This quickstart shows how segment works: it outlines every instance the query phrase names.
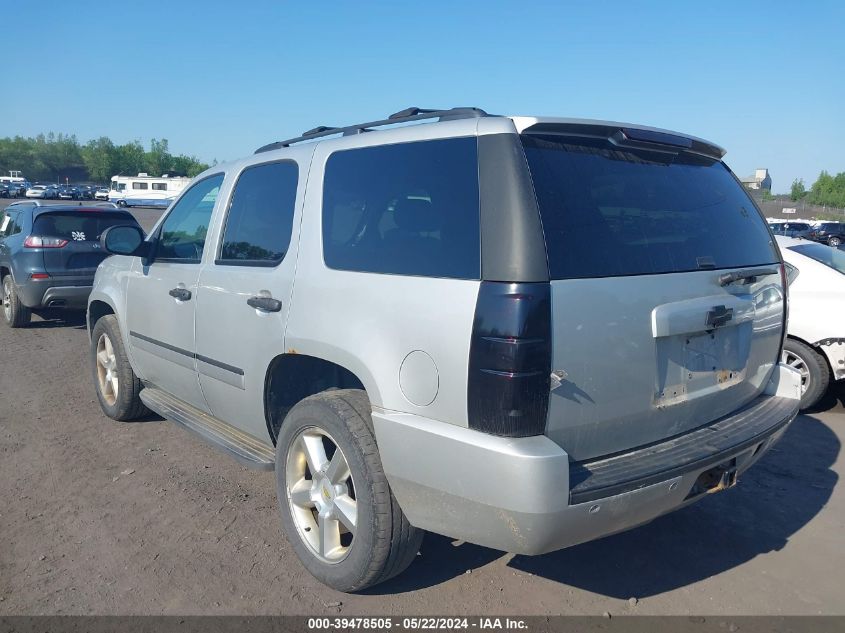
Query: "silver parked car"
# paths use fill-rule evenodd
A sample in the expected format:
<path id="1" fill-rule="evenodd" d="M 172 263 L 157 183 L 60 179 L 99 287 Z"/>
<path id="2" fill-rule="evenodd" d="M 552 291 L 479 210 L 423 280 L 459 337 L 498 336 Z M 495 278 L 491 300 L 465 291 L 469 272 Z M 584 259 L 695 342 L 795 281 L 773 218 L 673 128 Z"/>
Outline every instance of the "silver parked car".
<path id="1" fill-rule="evenodd" d="M 801 374 L 781 363 L 787 288 L 781 256 L 763 217 L 722 160 L 723 149 L 695 137 L 633 125 L 569 119 L 491 116 L 473 107 L 439 111 L 412 108 L 385 119 L 343 128 L 316 128 L 296 138 L 267 145 L 243 160 L 214 166 L 194 179 L 146 238 L 137 227 L 112 227 L 101 238 L 111 256 L 99 266 L 88 308 L 93 380 L 104 412 L 126 421 L 153 411 L 190 429 L 251 467 L 275 469 L 283 528 L 304 565 L 321 581 L 343 591 L 359 590 L 397 575 L 413 561 L 425 530 L 520 554 L 541 554 L 634 527 L 730 485 L 781 436 L 798 411 Z"/>

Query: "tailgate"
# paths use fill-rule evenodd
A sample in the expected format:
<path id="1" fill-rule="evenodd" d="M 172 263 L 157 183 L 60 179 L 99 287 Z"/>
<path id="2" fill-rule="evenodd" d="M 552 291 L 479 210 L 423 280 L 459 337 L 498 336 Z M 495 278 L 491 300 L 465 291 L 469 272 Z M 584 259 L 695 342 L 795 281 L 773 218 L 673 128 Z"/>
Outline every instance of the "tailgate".
<path id="1" fill-rule="evenodd" d="M 759 395 L 780 355 L 785 309 L 779 254 L 766 223 L 746 192 L 720 159 L 721 153 L 678 136 L 588 124 L 575 128 L 544 125 L 537 134 L 522 135 L 543 225 L 551 287 L 552 319 L 552 371 L 564 379 L 551 392 L 546 433 L 576 460 L 585 460 L 648 445 L 686 432 L 739 409 Z"/>
<path id="2" fill-rule="evenodd" d="M 551 394 L 546 434 L 578 461 L 610 454 L 678 435 L 726 415 L 752 400 L 762 391 L 777 360 L 782 334 L 783 300 L 779 274 L 762 276 L 753 284 L 720 286 L 715 271 L 625 278 L 585 279 L 552 282 L 553 351 L 551 368 L 566 371 L 566 378 Z"/>
<path id="3" fill-rule="evenodd" d="M 133 219 L 125 213 L 105 212 L 97 210 L 74 210 L 68 211 L 47 212 L 39 214 L 35 220 L 32 234 L 45 238 L 57 238 L 64 242 L 62 246 L 43 249 L 45 271 L 55 278 L 67 277 L 92 279 L 100 262 L 109 255 L 100 248 L 99 239 L 103 231 L 110 226 L 121 224 L 134 223 Z"/>

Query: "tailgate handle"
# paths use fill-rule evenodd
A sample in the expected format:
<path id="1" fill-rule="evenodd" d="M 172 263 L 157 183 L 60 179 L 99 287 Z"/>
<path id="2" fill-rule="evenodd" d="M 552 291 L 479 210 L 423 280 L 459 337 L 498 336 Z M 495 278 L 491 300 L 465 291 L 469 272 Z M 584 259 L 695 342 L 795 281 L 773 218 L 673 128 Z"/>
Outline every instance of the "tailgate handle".
<path id="1" fill-rule="evenodd" d="M 280 300 L 264 296 L 254 296 L 247 300 L 248 305 L 261 311 L 268 312 L 277 312 L 281 311 L 282 303 Z"/>
<path id="2" fill-rule="evenodd" d="M 722 287 L 741 280 L 748 284 L 756 282 L 759 277 L 770 275 L 778 274 L 778 270 L 774 269 L 752 269 L 748 270 L 742 270 L 726 273 L 719 276 L 718 281 Z"/>
<path id="3" fill-rule="evenodd" d="M 706 323 L 708 327 L 713 328 L 719 327 L 724 325 L 733 319 L 733 308 L 727 308 L 723 305 L 715 306 L 709 313 L 708 311 Z"/>
<path id="4" fill-rule="evenodd" d="M 190 300 L 192 295 L 191 291 L 185 288 L 175 288 L 170 290 L 168 294 L 178 300 L 182 301 L 186 301 Z"/>

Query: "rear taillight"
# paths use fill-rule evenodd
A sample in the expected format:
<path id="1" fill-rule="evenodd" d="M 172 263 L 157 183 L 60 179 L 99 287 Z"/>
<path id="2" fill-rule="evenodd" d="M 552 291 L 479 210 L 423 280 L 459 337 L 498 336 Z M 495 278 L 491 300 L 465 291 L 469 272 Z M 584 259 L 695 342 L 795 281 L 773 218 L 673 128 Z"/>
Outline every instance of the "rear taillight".
<path id="1" fill-rule="evenodd" d="M 30 276 L 31 279 L 36 280 L 40 280 L 49 279 L 50 275 L 46 273 L 32 273 Z"/>
<path id="2" fill-rule="evenodd" d="M 28 236 L 24 242 L 24 247 L 33 248 L 63 248 L 69 241 L 60 238 L 33 236 Z"/>
<path id="3" fill-rule="evenodd" d="M 783 299 L 782 337 L 781 346 L 781 351 L 787 339 L 788 313 L 789 309 L 788 294 L 788 288 L 789 282 L 788 275 L 785 263 L 781 260 L 780 267 L 780 273 L 782 285 Z M 780 359 L 781 354 L 778 355 L 778 362 Z"/>
<path id="4" fill-rule="evenodd" d="M 545 427 L 549 400 L 551 365 L 551 304 L 549 283 L 521 283 L 481 282 L 474 318 L 470 350 L 468 380 L 468 421 L 469 428 L 500 436 L 519 437 L 543 434 Z"/>

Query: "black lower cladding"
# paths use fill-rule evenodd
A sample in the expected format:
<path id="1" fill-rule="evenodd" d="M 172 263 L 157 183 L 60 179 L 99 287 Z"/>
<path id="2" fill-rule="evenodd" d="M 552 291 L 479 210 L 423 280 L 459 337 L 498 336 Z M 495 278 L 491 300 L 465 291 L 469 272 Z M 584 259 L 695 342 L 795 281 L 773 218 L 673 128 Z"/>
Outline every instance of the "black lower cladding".
<path id="1" fill-rule="evenodd" d="M 238 375 L 244 376 L 244 370 L 239 368 L 222 362 L 158 340 L 130 330 L 130 336 L 179 354 L 198 360 L 205 363 L 225 370 Z"/>
<path id="2" fill-rule="evenodd" d="M 574 505 L 631 491 L 699 469 L 717 465 L 734 455 L 763 442 L 783 428 L 794 419 L 798 411 L 798 399 L 771 396 L 760 396 L 737 412 L 681 435 L 627 452 L 584 462 L 573 462 L 570 466 L 570 503 Z"/>

